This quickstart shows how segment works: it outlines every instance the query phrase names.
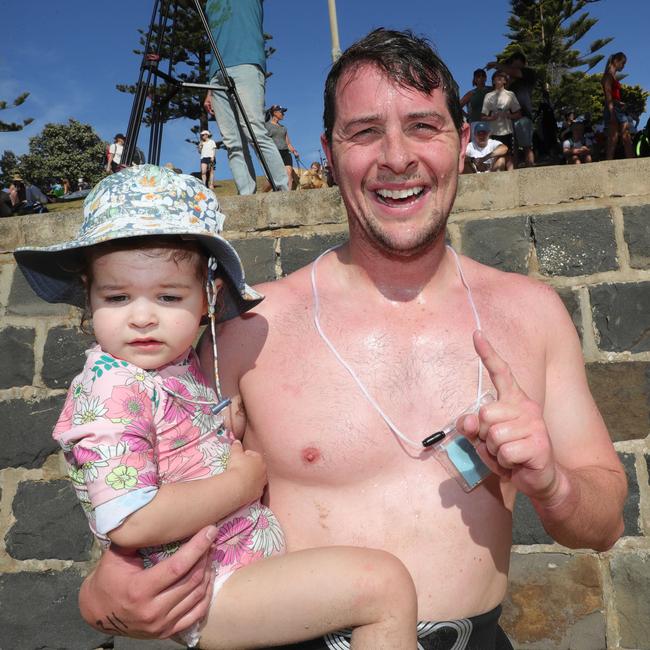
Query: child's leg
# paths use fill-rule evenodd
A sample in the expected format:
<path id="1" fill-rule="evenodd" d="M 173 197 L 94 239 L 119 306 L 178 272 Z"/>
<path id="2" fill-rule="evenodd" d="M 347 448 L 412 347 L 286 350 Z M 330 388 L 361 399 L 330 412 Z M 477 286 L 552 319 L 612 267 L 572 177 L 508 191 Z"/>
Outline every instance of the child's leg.
<path id="1" fill-rule="evenodd" d="M 358 650 L 413 650 L 417 647 L 416 632 L 417 603 L 414 586 L 409 573 L 397 558 L 382 551 L 349 547 L 331 547 L 299 551 L 263 560 L 236 571 L 217 594 L 201 634 L 200 647 L 204 650 L 251 648 L 288 644 L 319 637 L 328 632 L 353 626 L 352 647 Z"/>

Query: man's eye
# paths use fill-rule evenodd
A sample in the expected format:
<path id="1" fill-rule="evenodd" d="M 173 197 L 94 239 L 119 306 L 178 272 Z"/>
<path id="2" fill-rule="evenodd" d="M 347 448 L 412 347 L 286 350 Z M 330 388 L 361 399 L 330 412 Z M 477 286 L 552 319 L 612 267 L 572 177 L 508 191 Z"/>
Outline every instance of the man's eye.
<path id="1" fill-rule="evenodd" d="M 354 133 L 353 138 L 358 139 L 363 139 L 371 137 L 377 133 L 376 129 L 372 127 L 367 127 L 369 128 L 362 129 Z"/>

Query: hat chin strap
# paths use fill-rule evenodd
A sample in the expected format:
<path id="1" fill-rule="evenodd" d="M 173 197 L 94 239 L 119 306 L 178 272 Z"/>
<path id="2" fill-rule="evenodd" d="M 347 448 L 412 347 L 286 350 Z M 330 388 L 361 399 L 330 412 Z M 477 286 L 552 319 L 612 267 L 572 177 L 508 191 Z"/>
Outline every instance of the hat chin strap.
<path id="1" fill-rule="evenodd" d="M 231 403 L 231 398 L 223 398 L 221 390 L 218 367 L 218 356 L 216 338 L 216 303 L 218 291 L 216 284 L 216 271 L 218 266 L 217 259 L 212 255 L 208 261 L 208 274 L 206 284 L 206 291 L 208 307 L 208 313 L 212 342 L 214 378 L 217 401 L 210 409 L 215 416 Z"/>

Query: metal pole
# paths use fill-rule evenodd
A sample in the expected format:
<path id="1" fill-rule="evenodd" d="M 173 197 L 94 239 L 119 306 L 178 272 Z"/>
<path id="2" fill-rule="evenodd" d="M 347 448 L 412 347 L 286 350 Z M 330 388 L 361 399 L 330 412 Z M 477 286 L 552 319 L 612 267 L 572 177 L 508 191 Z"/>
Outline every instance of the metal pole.
<path id="1" fill-rule="evenodd" d="M 332 61 L 335 62 L 341 55 L 341 51 L 339 41 L 338 26 L 336 10 L 336 0 L 328 0 L 329 17 L 331 34 L 332 50 Z"/>

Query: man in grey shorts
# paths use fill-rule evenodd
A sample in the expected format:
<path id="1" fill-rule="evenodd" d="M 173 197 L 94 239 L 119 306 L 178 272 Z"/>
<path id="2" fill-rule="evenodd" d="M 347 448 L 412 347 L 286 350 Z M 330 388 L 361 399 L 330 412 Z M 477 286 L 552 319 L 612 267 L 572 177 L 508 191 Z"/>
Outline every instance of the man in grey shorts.
<path id="1" fill-rule="evenodd" d="M 377 30 L 350 47 L 334 65 L 326 81 L 323 146 L 349 216 L 349 241 L 314 264 L 259 288 L 267 297 L 250 316 L 227 322 L 217 335 L 223 392 L 233 398 L 228 424 L 245 445 L 264 454 L 269 478 L 268 501 L 284 528 L 289 552 L 325 545 L 352 545 L 382 549 L 398 556 L 410 571 L 418 593 L 420 645 L 430 650 L 502 650 L 510 645 L 498 626 L 499 606 L 506 594 L 515 493 L 528 496 L 547 532 L 562 545 L 606 550 L 623 532 L 622 508 L 626 493 L 625 475 L 587 385 L 580 344 L 570 317 L 553 289 L 528 277 L 500 272 L 457 254 L 445 245 L 445 225 L 454 201 L 470 129 L 463 121 L 455 81 L 427 43 L 407 32 Z M 83 587 L 80 598 L 83 618 L 99 629 L 119 628 L 121 634 L 144 637 L 170 636 L 203 616 L 210 601 L 210 570 L 205 558 L 211 543 L 203 530 L 170 559 L 145 572 L 133 558 L 109 549 Z M 491 474 L 471 491 L 465 491 L 435 455 L 436 444 L 425 447 L 451 421 L 472 441 Z M 347 648 L 345 631 L 298 646 L 304 649 Z M 481 391 L 490 390 L 496 399 L 475 410 Z M 204 345 L 200 354 L 207 362 L 211 345 Z M 473 413 L 458 417 L 470 405 Z"/>

